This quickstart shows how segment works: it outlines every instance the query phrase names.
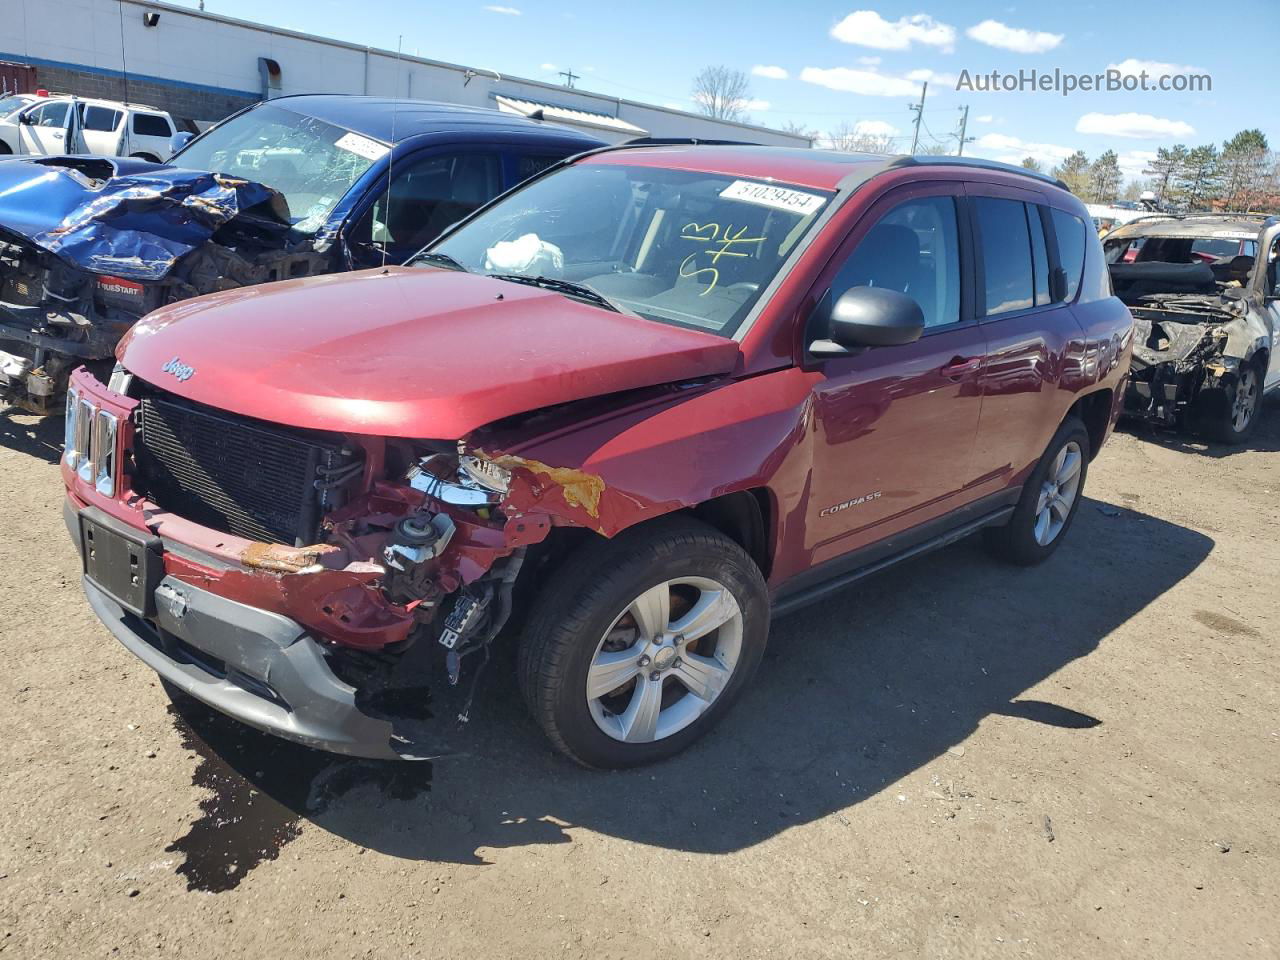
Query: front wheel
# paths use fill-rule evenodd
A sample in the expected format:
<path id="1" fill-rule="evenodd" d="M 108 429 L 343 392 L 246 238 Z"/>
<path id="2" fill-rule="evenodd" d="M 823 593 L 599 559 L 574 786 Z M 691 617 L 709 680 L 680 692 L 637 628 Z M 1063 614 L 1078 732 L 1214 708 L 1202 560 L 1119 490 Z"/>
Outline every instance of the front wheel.
<path id="1" fill-rule="evenodd" d="M 1044 561 L 1057 549 L 1078 511 L 1090 459 L 1090 441 L 1088 432 L 1080 420 L 1072 416 L 1062 423 L 1025 485 L 1013 514 L 1007 524 L 984 531 L 987 546 L 1000 558 L 1022 565 L 1033 565 Z"/>
<path id="2" fill-rule="evenodd" d="M 593 543 L 568 560 L 535 604 L 521 643 L 518 666 L 522 690 L 533 714 L 557 748 L 584 766 L 622 769 L 674 756 L 712 727 L 739 696 L 761 659 L 767 638 L 769 609 L 763 576 L 741 546 L 703 523 L 683 518 L 662 519 L 613 541 Z"/>
<path id="3" fill-rule="evenodd" d="M 1257 363 L 1251 362 L 1241 365 L 1233 387 L 1222 391 L 1215 391 L 1203 398 L 1201 417 L 1204 433 L 1211 439 L 1225 444 L 1237 445 L 1246 441 L 1253 433 L 1261 416 L 1263 405 L 1263 378 Z"/>

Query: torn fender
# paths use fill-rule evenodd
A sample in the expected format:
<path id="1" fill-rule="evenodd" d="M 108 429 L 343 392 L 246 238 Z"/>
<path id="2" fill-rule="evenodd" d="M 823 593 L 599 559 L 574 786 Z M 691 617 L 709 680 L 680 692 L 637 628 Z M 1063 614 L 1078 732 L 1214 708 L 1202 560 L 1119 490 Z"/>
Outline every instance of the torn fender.
<path id="1" fill-rule="evenodd" d="M 260 225 L 279 231 L 283 248 L 290 219 L 284 196 L 262 184 L 216 174 L 147 163 L 92 157 L 55 157 L 11 160 L 0 165 L 0 226 L 72 265 L 95 273 L 145 281 L 164 280 L 181 257 L 208 242 L 223 225 L 253 209 Z"/>

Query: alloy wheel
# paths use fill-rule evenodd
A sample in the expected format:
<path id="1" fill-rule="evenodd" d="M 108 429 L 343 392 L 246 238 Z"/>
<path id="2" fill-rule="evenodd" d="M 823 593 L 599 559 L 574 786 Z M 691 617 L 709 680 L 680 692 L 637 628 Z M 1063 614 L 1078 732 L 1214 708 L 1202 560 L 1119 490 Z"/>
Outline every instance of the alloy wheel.
<path id="1" fill-rule="evenodd" d="M 1239 433 L 1245 431 L 1252 419 L 1259 399 L 1258 378 L 1255 369 L 1251 366 L 1243 366 L 1240 371 L 1231 412 L 1232 426 L 1235 432 Z"/>
<path id="2" fill-rule="evenodd" d="M 1054 541 L 1063 530 L 1079 492 L 1083 457 L 1079 444 L 1072 440 L 1064 445 L 1055 458 L 1044 481 L 1037 501 L 1034 531 L 1036 542 L 1044 547 Z"/>
<path id="3" fill-rule="evenodd" d="M 600 640 L 587 672 L 585 693 L 592 716 L 600 730 L 617 741 L 646 743 L 664 739 L 687 727 L 712 706 L 730 683 L 742 652 L 743 614 L 736 598 L 725 585 L 708 578 L 684 577 L 663 582 L 644 591 L 622 611 Z"/>

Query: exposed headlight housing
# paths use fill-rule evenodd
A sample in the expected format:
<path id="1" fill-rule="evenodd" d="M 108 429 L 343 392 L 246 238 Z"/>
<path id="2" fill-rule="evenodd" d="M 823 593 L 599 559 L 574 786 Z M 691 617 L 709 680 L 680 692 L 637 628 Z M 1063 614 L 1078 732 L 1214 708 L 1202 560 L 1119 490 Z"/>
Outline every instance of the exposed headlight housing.
<path id="1" fill-rule="evenodd" d="M 486 458 L 471 454 L 464 454 L 459 457 L 459 470 L 462 477 L 492 492 L 505 495 L 510 489 L 511 472 Z"/>

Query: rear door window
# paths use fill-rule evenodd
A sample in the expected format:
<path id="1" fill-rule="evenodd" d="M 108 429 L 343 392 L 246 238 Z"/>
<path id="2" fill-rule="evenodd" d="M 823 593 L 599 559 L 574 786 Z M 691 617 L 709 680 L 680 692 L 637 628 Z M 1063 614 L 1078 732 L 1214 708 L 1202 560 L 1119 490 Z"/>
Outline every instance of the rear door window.
<path id="1" fill-rule="evenodd" d="M 985 316 L 993 316 L 1027 309 L 1034 305 L 1033 258 L 1025 204 L 1017 200 L 987 197 L 974 197 L 972 206 L 977 228 L 984 276 L 980 289 L 984 290 Z"/>
<path id="2" fill-rule="evenodd" d="M 116 130 L 121 116 L 120 111 L 97 105 L 82 105 L 81 110 L 82 126 L 85 131 L 112 132 Z"/>
<path id="3" fill-rule="evenodd" d="M 133 115 L 132 130 L 133 134 L 140 136 L 159 137 L 168 138 L 172 133 L 168 120 L 160 115 L 137 113 Z"/>
<path id="4" fill-rule="evenodd" d="M 1058 208 L 1051 208 L 1051 215 L 1056 238 L 1059 264 L 1066 274 L 1066 302 L 1074 300 L 1079 289 L 1084 263 L 1086 235 L 1086 228 L 1083 220 Z"/>
<path id="5" fill-rule="evenodd" d="M 959 250 L 955 202 L 951 196 L 931 196 L 906 201 L 893 208 L 869 230 L 841 268 L 832 286 L 832 298 L 837 298 L 854 286 L 868 286 L 892 289 L 909 295 L 920 305 L 927 329 L 957 323 L 960 318 Z"/>

